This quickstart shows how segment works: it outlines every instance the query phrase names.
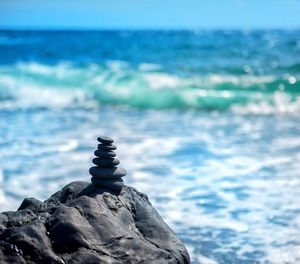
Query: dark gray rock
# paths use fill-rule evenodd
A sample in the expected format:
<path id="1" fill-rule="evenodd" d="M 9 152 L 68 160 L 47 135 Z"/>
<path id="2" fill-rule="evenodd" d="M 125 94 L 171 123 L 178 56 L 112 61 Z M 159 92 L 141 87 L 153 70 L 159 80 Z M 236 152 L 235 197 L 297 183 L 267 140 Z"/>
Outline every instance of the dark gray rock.
<path id="1" fill-rule="evenodd" d="M 94 158 L 92 161 L 94 164 L 102 167 L 111 167 L 119 165 L 120 161 L 116 158 L 106 158 L 108 159 L 100 158 L 102 159 L 98 158 Z"/>
<path id="2" fill-rule="evenodd" d="M 106 150 L 107 151 L 111 150 L 115 150 L 118 148 L 116 146 L 112 144 L 110 145 L 98 144 L 98 149 L 101 150 Z"/>
<path id="3" fill-rule="evenodd" d="M 120 192 L 124 184 L 123 180 L 121 178 L 117 179 L 100 179 L 92 176 L 91 181 L 96 187 L 106 188 L 116 192 Z"/>
<path id="4" fill-rule="evenodd" d="M 190 263 L 189 257 L 185 248 L 173 232 L 165 223 L 150 203 L 147 196 L 130 187 L 124 186 L 118 195 L 106 188 L 98 188 L 86 182 L 73 182 L 54 194 L 47 200 L 41 203 L 33 200 L 25 200 L 20 207 L 21 209 L 15 212 L 5 212 L 0 214 L 0 264 L 12 263 L 16 264 L 53 263 L 88 263 L 92 264 L 101 263 L 121 263 L 146 263 L 161 264 Z"/>
<path id="5" fill-rule="evenodd" d="M 6 217 L 6 223 L 5 230 L 7 227 L 16 226 L 21 226 L 32 221 L 32 220 L 36 218 L 36 215 L 32 210 L 25 208 L 21 211 L 13 211 L 3 212 L 3 213 Z"/>
<path id="6" fill-rule="evenodd" d="M 124 177 L 127 173 L 125 169 L 124 168 L 116 167 L 108 168 L 104 168 L 96 166 L 89 168 L 89 173 L 96 178 L 105 179 L 114 179 Z"/>
<path id="7" fill-rule="evenodd" d="M 19 254 L 21 253 L 17 246 L 11 244 L 3 241 L 0 241 L 0 263 L 12 263 L 25 264 L 27 263 L 23 257 Z"/>
<path id="8" fill-rule="evenodd" d="M 18 209 L 19 210 L 26 209 L 24 208 L 32 210 L 33 212 L 37 212 L 42 206 L 43 204 L 44 203 L 34 198 L 25 198 L 22 203 Z"/>
<path id="9" fill-rule="evenodd" d="M 107 151 L 95 150 L 94 155 L 95 153 L 95 156 L 102 158 L 112 158 L 116 156 L 116 153 L 112 151 Z"/>
<path id="10" fill-rule="evenodd" d="M 110 137 L 104 136 L 100 136 L 96 139 L 101 143 L 107 145 L 111 144 L 115 141 Z"/>

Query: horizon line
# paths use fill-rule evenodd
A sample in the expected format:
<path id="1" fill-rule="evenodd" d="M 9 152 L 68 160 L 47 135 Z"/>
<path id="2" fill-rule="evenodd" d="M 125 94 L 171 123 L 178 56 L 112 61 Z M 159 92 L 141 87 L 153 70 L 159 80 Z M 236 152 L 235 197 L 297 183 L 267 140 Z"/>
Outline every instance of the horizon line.
<path id="1" fill-rule="evenodd" d="M 254 31 L 299 31 L 300 27 L 294 28 L 275 28 L 277 27 L 271 28 L 195 28 L 197 29 L 189 28 L 12 28 L 0 27 L 0 31 L 22 31 L 43 32 L 41 31 L 48 32 L 73 32 L 80 31 L 85 32 L 83 31 L 90 32 L 116 32 L 120 31 L 129 32 L 134 32 L 141 31 L 139 32 L 164 31 L 174 31 L 172 32 L 179 31 L 186 31 L 195 32 L 200 31 L 198 32 L 205 31 L 243 31 L 247 32 Z"/>
<path id="2" fill-rule="evenodd" d="M 14 27 L 0 26 L 0 31 L 196 31 L 226 31 L 224 30 L 231 31 L 263 31 L 267 30 L 276 31 L 295 31 L 300 30 L 300 26 L 298 27 L 193 27 L 135 27 L 126 27 L 128 28 L 122 27 L 30 27 L 24 26 L 26 27 Z"/>

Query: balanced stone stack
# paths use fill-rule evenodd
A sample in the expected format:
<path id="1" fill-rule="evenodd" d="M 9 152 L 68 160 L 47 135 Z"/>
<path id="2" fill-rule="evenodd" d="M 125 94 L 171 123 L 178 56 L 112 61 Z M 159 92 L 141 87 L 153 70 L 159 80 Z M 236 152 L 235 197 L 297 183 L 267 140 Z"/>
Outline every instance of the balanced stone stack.
<path id="1" fill-rule="evenodd" d="M 96 166 L 90 168 L 89 172 L 92 176 L 91 180 L 94 186 L 109 189 L 113 191 L 120 192 L 124 185 L 122 177 L 126 175 L 126 170 L 117 166 L 120 162 L 116 157 L 116 153 L 113 151 L 118 148 L 112 144 L 114 140 L 109 137 L 102 136 L 97 138 L 100 144 L 98 144 L 98 148 L 94 153 L 96 157 L 92 161 Z"/>

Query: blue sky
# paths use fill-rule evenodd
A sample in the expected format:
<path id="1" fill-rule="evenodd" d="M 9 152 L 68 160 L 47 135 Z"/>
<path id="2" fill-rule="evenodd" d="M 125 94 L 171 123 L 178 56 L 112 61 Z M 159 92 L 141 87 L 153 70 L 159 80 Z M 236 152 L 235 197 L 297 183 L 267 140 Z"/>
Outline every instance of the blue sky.
<path id="1" fill-rule="evenodd" d="M 5 28 L 75 29 L 177 29 L 188 28 L 192 29 L 229 28 L 254 29 L 259 28 L 300 28 L 300 0 L 192 0 L 0 0 L 0 27 Z"/>

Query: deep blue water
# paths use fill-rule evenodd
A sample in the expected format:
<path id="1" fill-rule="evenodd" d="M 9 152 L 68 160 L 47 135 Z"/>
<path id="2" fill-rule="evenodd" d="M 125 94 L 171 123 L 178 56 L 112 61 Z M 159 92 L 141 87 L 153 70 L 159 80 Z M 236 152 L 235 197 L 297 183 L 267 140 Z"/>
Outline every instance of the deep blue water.
<path id="1" fill-rule="evenodd" d="M 124 31 L 86 32 L 0 31 L 0 211 L 16 209 L 24 197 L 33 197 L 45 199 L 59 188 L 73 180 L 89 180 L 88 171 L 98 135 L 103 134 L 115 137 L 122 166 L 127 169 L 126 184 L 131 185 L 146 193 L 165 220 L 185 243 L 194 263 L 300 263 L 300 119 L 300 31 L 274 31 Z"/>

